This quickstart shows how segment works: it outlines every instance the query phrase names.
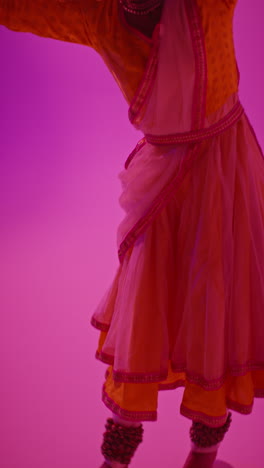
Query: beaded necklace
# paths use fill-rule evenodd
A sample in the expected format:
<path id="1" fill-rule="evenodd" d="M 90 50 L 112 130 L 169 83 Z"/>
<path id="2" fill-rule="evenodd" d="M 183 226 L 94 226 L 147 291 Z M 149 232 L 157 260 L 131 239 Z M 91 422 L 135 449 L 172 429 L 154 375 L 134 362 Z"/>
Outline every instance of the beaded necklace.
<path id="1" fill-rule="evenodd" d="M 163 0 L 119 0 L 124 10 L 130 13 L 137 15 L 145 15 L 155 10 L 161 6 L 163 2 Z"/>

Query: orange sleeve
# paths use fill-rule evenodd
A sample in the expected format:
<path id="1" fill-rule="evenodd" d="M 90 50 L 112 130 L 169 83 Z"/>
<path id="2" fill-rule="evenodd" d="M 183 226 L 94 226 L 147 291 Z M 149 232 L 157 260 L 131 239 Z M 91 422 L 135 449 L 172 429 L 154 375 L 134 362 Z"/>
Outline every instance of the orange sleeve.
<path id="1" fill-rule="evenodd" d="M 21 32 L 27 32 L 44 37 L 91 46 L 93 45 L 93 39 L 89 25 L 89 8 L 93 9 L 96 0 L 0 0 L 0 24 L 11 30 Z M 85 4 L 85 8 L 81 7 Z"/>

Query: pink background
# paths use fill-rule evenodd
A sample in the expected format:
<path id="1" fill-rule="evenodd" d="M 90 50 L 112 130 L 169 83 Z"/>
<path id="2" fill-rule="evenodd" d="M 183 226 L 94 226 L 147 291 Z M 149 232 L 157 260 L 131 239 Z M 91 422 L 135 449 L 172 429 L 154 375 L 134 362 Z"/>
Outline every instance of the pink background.
<path id="1" fill-rule="evenodd" d="M 111 414 L 101 401 L 101 390 L 106 366 L 94 359 L 99 332 L 91 327 L 90 320 L 93 311 L 112 279 L 118 265 L 116 242 L 116 229 L 123 216 L 117 200 L 122 188 L 117 177 L 129 152 L 141 136 L 130 125 L 127 118 L 127 104 L 99 56 L 86 47 L 14 32 L 0 26 L 0 57 L 1 61 L 0 88 L 0 217 L 1 221 L 0 240 L 0 321 L 0 380 L 0 467 L 8 468 L 96 468 L 102 461 L 100 450 L 105 420 Z M 264 148 L 263 114 L 264 94 L 263 88 L 264 78 L 263 53 L 264 36 L 263 21 L 264 8 L 262 0 L 240 0 L 235 17 L 235 38 L 238 62 L 241 74 L 240 96 L 260 142 Z M 158 424 L 144 423 L 145 433 L 144 443 L 139 448 L 132 464 L 139 468 L 148 467 L 181 468 L 189 450 L 189 429 L 191 422 L 180 415 L 179 410 L 183 389 L 159 393 Z M 252 415 L 247 417 L 233 412 L 233 424 L 220 450 L 216 467 L 263 468 L 263 429 L 264 401 L 256 398 Z"/>

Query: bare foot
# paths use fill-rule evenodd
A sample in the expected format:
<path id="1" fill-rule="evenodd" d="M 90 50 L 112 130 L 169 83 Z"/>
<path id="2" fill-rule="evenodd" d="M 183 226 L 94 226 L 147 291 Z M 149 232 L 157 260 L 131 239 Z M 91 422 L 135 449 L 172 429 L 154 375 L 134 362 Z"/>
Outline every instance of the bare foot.
<path id="1" fill-rule="evenodd" d="M 109 464 L 106 462 L 105 461 L 101 467 L 99 468 L 128 468 L 128 466 L 117 462 L 109 462 Z"/>
<path id="2" fill-rule="evenodd" d="M 199 453 L 191 451 L 185 463 L 183 468 L 213 468 L 213 465 L 217 455 L 217 450 L 216 452 L 206 453 Z"/>

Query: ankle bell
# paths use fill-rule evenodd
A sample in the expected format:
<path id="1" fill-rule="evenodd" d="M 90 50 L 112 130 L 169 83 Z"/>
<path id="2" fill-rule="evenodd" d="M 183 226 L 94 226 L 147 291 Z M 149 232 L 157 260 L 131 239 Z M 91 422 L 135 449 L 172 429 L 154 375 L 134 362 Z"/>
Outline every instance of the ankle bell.
<path id="1" fill-rule="evenodd" d="M 101 447 L 102 454 L 104 455 L 105 459 L 111 462 L 118 462 L 125 465 L 129 465 L 134 454 L 136 450 L 139 445 L 143 440 L 143 433 L 144 431 L 142 423 L 137 427 L 126 427 L 114 422 L 113 418 L 108 418 L 105 426 L 106 430 L 103 436 L 103 443 Z"/>

